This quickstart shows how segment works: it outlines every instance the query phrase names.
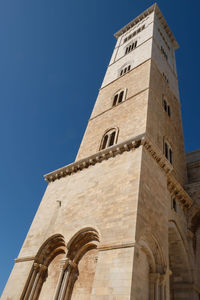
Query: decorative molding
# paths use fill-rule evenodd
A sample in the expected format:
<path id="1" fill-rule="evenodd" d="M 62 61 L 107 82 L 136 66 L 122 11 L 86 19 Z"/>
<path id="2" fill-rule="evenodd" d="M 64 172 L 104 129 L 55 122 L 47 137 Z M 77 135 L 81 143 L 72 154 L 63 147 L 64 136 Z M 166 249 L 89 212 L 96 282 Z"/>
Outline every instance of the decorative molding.
<path id="1" fill-rule="evenodd" d="M 89 122 L 104 114 L 105 113 L 107 113 L 109 111 L 117 108 L 121 105 L 122 105 L 128 101 L 132 100 L 134 101 L 137 96 L 149 90 L 150 88 L 148 87 L 144 89 L 129 97 L 124 99 L 123 101 L 115 106 L 111 106 L 111 107 L 98 114 L 97 114 L 89 119 Z M 132 71 L 131 69 L 130 73 Z M 123 74 L 122 76 L 124 76 Z M 126 89 L 127 91 L 127 88 Z"/>
<path id="2" fill-rule="evenodd" d="M 35 256 L 29 256 L 25 257 L 21 257 L 14 259 L 15 263 L 28 261 L 32 261 L 35 260 Z"/>
<path id="3" fill-rule="evenodd" d="M 165 157 L 164 155 L 155 144 L 153 144 L 147 136 L 147 134 L 143 140 L 142 139 L 142 144 L 146 150 L 150 153 L 153 158 L 161 168 L 167 175 L 173 170 L 173 166 L 170 163 Z"/>
<path id="4" fill-rule="evenodd" d="M 168 25 L 161 12 L 157 4 L 155 3 L 141 14 L 126 25 L 116 33 L 114 35 L 116 39 L 117 39 L 131 28 L 141 21 L 149 15 L 150 15 L 154 10 L 158 18 L 163 26 L 164 29 L 171 41 L 175 49 L 175 50 L 179 48 L 178 42 L 176 40 Z"/>
<path id="5" fill-rule="evenodd" d="M 180 203 L 182 205 L 186 208 L 190 208 L 192 206 L 193 202 L 193 201 L 188 194 L 175 178 L 172 174 L 173 168 L 172 164 L 167 160 L 163 154 L 156 145 L 153 144 L 147 136 L 144 137 L 146 138 L 142 140 L 142 144 L 143 144 L 145 149 L 149 152 L 154 159 L 167 175 L 167 185 L 168 189 L 172 196 L 175 196 L 176 198 Z"/>
<path id="6" fill-rule="evenodd" d="M 187 163 L 187 167 L 190 168 L 196 167 L 200 167 L 200 161 L 198 160 L 199 161 L 189 162 Z"/>
<path id="7" fill-rule="evenodd" d="M 103 245 L 97 248 L 97 250 L 101 251 L 105 251 L 119 249 L 126 248 L 137 247 L 136 243 L 134 242 L 129 242 L 127 243 L 118 244 L 114 244 L 110 245 L 112 244 Z"/>
<path id="8" fill-rule="evenodd" d="M 160 167 L 165 173 L 167 177 L 167 186 L 172 196 L 175 196 L 178 201 L 186 208 L 190 208 L 193 203 L 192 199 L 190 197 L 184 189 L 175 178 L 172 174 L 173 168 L 172 164 L 166 159 L 164 155 L 156 145 L 152 143 L 149 137 L 143 133 L 143 134 L 132 138 L 108 148 L 100 151 L 95 154 L 75 162 L 52 172 L 44 175 L 45 181 L 52 182 L 63 177 L 65 177 L 89 167 L 96 164 L 115 156 L 123 153 L 137 148 L 141 145 L 150 153 L 152 157 Z"/>
<path id="9" fill-rule="evenodd" d="M 179 202 L 182 205 L 186 208 L 190 208 L 192 206 L 193 202 L 193 201 L 186 191 L 184 189 L 178 182 L 173 175 L 170 174 L 167 179 L 167 184 L 169 192 L 170 190 L 171 195 L 175 197 Z"/>
<path id="10" fill-rule="evenodd" d="M 72 174 L 82 170 L 96 164 L 115 156 L 124 152 L 137 148 L 141 145 L 141 141 L 144 136 L 144 134 L 140 135 L 132 138 L 121 143 L 120 143 L 98 152 L 95 154 L 80 160 L 54 171 L 45 175 L 44 176 L 45 180 L 49 182 L 51 182 L 61 178 Z"/>
<path id="11" fill-rule="evenodd" d="M 191 289 L 195 290 L 198 294 L 200 294 L 200 290 L 199 287 L 198 287 L 193 283 L 183 283 L 185 282 L 181 283 L 181 282 L 179 283 L 175 283 L 175 287 L 178 289 Z"/>

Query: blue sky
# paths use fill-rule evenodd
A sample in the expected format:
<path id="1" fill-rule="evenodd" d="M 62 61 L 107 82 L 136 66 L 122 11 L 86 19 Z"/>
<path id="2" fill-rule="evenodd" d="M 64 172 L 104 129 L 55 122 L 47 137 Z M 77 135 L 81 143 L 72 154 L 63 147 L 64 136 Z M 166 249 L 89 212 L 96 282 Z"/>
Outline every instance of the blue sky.
<path id="1" fill-rule="evenodd" d="M 14 261 L 18 254 L 46 187 L 46 183 L 43 179 L 43 175 L 69 163 L 74 160 L 99 89 L 115 43 L 114 33 L 151 5 L 153 1 L 135 0 L 72 0 L 0 0 L 0 133 L 1 137 L 0 160 L 1 171 L 0 178 L 0 233 L 1 237 L 0 260 L 0 295 L 7 280 Z M 182 108 L 182 112 L 186 151 L 190 151 L 200 148 L 199 131 L 199 72 L 200 68 L 199 57 L 200 48 L 199 31 L 199 17 L 200 1 L 179 0 L 169 1 L 162 0 L 157 2 L 180 45 L 180 49 L 176 53 Z"/>

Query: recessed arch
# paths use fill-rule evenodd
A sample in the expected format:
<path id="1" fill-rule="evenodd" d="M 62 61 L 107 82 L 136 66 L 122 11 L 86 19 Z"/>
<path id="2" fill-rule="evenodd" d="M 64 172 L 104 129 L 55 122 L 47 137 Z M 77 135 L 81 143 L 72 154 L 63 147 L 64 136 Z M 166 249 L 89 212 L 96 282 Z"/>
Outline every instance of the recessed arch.
<path id="1" fill-rule="evenodd" d="M 48 277 L 48 270 L 49 266 L 54 259 L 58 256 L 62 254 L 64 255 L 66 252 L 66 248 L 64 238 L 61 234 L 54 234 L 45 241 L 41 246 L 38 251 L 36 255 L 25 286 L 21 297 L 20 300 L 27 300 L 31 299 L 38 300 L 44 283 Z"/>
<path id="2" fill-rule="evenodd" d="M 170 221 L 169 224 L 169 234 L 168 238 L 169 250 L 169 267 L 171 272 L 170 281 L 170 299 L 179 299 L 179 291 L 181 286 L 183 289 L 185 284 L 191 284 L 193 281 L 193 276 L 192 267 L 188 253 L 188 248 L 187 250 L 186 242 L 181 234 L 181 233 L 177 225 L 174 221 Z M 189 289 L 184 292 L 186 293 L 185 294 L 186 298 L 190 299 L 190 295 L 191 291 Z"/>
<path id="3" fill-rule="evenodd" d="M 75 233 L 71 238 L 67 244 L 67 253 L 64 265 L 59 280 L 54 298 L 54 300 L 61 299 L 69 300 L 77 297 L 81 297 L 80 293 L 84 291 L 85 294 L 89 296 L 90 295 L 94 278 L 96 263 L 95 257 L 97 249 L 97 246 L 100 241 L 99 235 L 98 231 L 94 228 L 90 227 L 85 227 Z M 81 279 L 79 283 L 79 278 L 84 275 L 85 277 L 85 272 L 88 273 L 87 287 L 80 286 L 81 284 Z M 83 265 L 86 264 L 87 260 L 87 271 Z"/>
<path id="4" fill-rule="evenodd" d="M 126 88 L 122 88 L 117 91 L 115 93 L 112 97 L 112 105 L 113 107 L 116 106 L 124 101 L 125 101 L 127 89 Z"/>
<path id="5" fill-rule="evenodd" d="M 101 140 L 100 146 L 100 150 L 103 150 L 107 148 L 112 146 L 117 143 L 118 136 L 119 132 L 119 129 L 117 127 L 113 127 L 111 128 L 106 130 Z"/>
<path id="6" fill-rule="evenodd" d="M 158 238 L 148 229 L 144 229 L 139 235 L 136 243 L 136 247 L 134 268 L 134 272 L 133 286 L 134 286 L 133 290 L 136 291 L 141 287 L 141 283 L 145 287 L 144 294 L 144 299 L 160 299 L 160 295 L 162 295 L 162 299 L 166 299 L 166 288 L 167 260 L 165 256 L 162 248 Z M 137 278 L 138 269 L 140 268 L 139 276 Z M 134 293 L 133 298 L 138 297 Z"/>

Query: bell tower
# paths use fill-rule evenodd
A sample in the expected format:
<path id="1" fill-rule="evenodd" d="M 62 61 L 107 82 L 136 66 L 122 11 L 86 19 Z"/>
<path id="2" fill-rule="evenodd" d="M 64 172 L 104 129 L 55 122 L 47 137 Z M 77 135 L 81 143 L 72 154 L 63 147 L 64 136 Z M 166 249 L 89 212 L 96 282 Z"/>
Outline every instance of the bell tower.
<path id="1" fill-rule="evenodd" d="M 59 300 L 103 300 L 107 299 L 120 300 L 137 300 L 198 299 L 192 257 L 186 250 L 191 248 L 187 238 L 187 219 L 186 214 L 193 202 L 183 187 L 187 184 L 187 175 L 176 66 L 175 54 L 178 44 L 156 3 L 121 29 L 115 34 L 116 44 L 93 110 L 75 161 L 71 164 L 45 175 L 45 179 L 49 182 L 45 193 L 18 257 L 1 299 L 42 300 L 50 299 Z"/>

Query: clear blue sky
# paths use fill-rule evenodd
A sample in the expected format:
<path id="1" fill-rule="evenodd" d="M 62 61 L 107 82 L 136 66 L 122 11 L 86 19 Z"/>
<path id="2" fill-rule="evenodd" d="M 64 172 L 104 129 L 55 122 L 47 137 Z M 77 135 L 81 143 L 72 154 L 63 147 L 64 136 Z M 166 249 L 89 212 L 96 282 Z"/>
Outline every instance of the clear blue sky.
<path id="1" fill-rule="evenodd" d="M 0 234 L 1 238 L 0 257 L 0 294 L 7 280 L 13 265 L 14 260 L 17 256 L 47 185 L 43 179 L 43 174 L 56 169 L 73 161 L 79 146 L 115 43 L 114 33 L 151 5 L 153 1 L 135 0 L 31 0 L 0 0 L 0 133 L 1 137 L 0 158 L 1 173 L 0 177 Z M 186 152 L 200 148 L 199 131 L 199 112 L 200 108 L 199 89 L 199 72 L 200 68 L 199 57 L 200 50 L 199 29 L 199 19 L 200 1 L 176 0 L 172 1 L 160 0 L 158 4 L 180 45 L 180 49 L 176 53 L 183 118 Z"/>

